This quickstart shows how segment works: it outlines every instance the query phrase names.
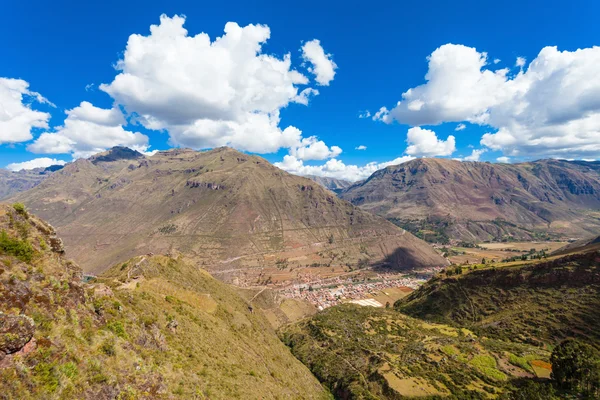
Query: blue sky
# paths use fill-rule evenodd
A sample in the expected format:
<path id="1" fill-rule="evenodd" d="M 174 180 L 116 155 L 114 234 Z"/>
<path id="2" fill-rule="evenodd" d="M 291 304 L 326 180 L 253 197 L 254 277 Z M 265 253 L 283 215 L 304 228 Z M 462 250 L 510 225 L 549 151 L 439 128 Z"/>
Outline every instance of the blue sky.
<path id="1" fill-rule="evenodd" d="M 479 1 L 382 3 L 309 1 L 290 6 L 283 2 L 228 2 L 226 7 L 215 3 L 183 1 L 141 1 L 115 2 L 32 1 L 4 3 L 0 23 L 0 37 L 3 41 L 0 77 L 6 78 L 4 96 L 21 94 L 21 106 L 42 115 L 0 105 L 0 167 L 43 157 L 68 161 L 116 143 L 154 150 L 186 145 L 202 148 L 225 144 L 258 154 L 292 172 L 360 179 L 387 163 L 422 156 L 435 156 L 511 162 L 547 157 L 596 159 L 600 157 L 600 82 L 592 67 L 597 65 L 600 27 L 595 19 L 600 13 L 599 2 L 524 1 L 505 4 Z M 257 53 L 247 50 L 266 37 L 264 30 L 244 30 L 242 43 L 226 49 L 222 59 L 214 53 L 194 52 L 193 36 L 205 32 L 212 41 L 223 35 L 226 22 L 236 22 L 240 30 L 250 24 L 265 24 L 271 31 L 258 52 L 281 62 L 289 52 L 291 65 L 281 77 L 264 77 L 272 62 L 258 61 Z M 180 36 L 181 48 L 150 36 L 150 26 L 161 24 L 162 13 L 170 20 L 179 14 L 189 34 Z M 20 110 L 28 115 L 30 137 L 23 132 L 28 126 L 11 120 Z M 289 91 L 309 89 L 320 92 L 301 100 Z M 139 34 L 147 39 L 144 45 L 127 45 L 131 34 Z M 114 66 L 125 57 L 128 48 L 132 57 L 120 71 Z M 307 82 L 288 76 L 295 69 Z M 240 65 L 257 65 L 237 75 Z M 130 80 L 115 81 L 118 74 L 127 74 Z M 138 65 L 134 54 L 148 55 Z M 300 50 L 308 43 L 313 43 L 312 52 Z M 34 100 L 33 92 L 40 94 L 47 102 Z M 437 65 L 435 71 L 429 70 L 428 58 Z M 162 57 L 177 60 L 165 64 Z M 372 117 L 383 107 L 378 119 Z M 518 56 L 526 60 L 517 65 Z"/>

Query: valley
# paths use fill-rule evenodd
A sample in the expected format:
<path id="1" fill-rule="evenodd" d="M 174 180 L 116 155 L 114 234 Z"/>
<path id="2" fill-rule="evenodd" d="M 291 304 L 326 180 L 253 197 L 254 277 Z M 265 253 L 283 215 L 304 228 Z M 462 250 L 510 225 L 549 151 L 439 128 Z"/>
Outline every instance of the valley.
<path id="1" fill-rule="evenodd" d="M 594 310 L 598 309 L 598 239 L 517 241 L 517 237 L 472 242 L 456 239 L 429 244 L 404 229 L 348 203 L 315 182 L 280 171 L 261 158 L 224 148 L 203 152 L 177 149 L 148 156 L 126 148 L 116 148 L 49 173 L 33 187 L 10 198 L 23 202 L 3 207 L 3 230 L 32 246 L 26 262 L 51 266 L 51 274 L 59 274 L 56 266 L 71 264 L 71 284 L 86 292 L 75 312 L 69 302 L 61 304 L 67 315 L 90 321 L 79 325 L 34 302 L 13 296 L 34 319 L 36 327 L 29 346 L 50 337 L 50 357 L 38 359 L 37 350 L 17 350 L 33 365 L 57 371 L 76 365 L 82 378 L 70 377 L 67 391 L 59 372 L 44 382 L 36 369 L 20 381 L 32 386 L 32 393 L 74 393 L 87 398 L 111 398 L 111 393 L 152 393 L 151 398 L 163 398 L 167 391 L 186 397 L 191 389 L 207 398 L 240 397 L 252 392 L 255 398 L 297 398 L 384 399 L 411 398 L 497 399 L 517 393 L 531 381 L 540 394 L 551 389 L 553 347 L 570 337 L 596 347 L 600 340 Z M 5 288 L 16 293 L 10 275 L 29 283 L 32 268 L 10 260 L 22 256 L 5 246 L 3 262 L 8 273 Z M 109 366 L 100 376 L 96 366 L 56 355 L 60 346 L 73 349 L 74 353 L 91 352 Z M 127 359 L 144 360 L 161 380 L 153 385 L 136 377 Z M 2 362 L 9 374 L 15 361 L 10 349 Z M 56 230 L 33 216 L 38 213 L 54 222 Z M 63 252 L 84 267 L 64 261 Z M 57 243 L 54 256 L 44 243 Z M 239 359 L 249 350 L 257 359 Z M 86 390 L 83 377 L 95 382 Z M 232 345 L 236 354 L 223 357 Z M 12 386 L 8 389 L 16 393 L 22 386 Z M 43 318 L 55 318 L 50 326 Z"/>

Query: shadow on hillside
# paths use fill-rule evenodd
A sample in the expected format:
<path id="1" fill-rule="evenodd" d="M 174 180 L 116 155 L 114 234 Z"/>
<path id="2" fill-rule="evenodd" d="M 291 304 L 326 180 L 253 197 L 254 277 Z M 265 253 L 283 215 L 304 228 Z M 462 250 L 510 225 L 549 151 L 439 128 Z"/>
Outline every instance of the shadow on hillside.
<path id="1" fill-rule="evenodd" d="M 409 271 L 421 266 L 421 262 L 419 261 L 418 256 L 414 254 L 414 250 L 406 248 L 400 247 L 393 251 L 394 252 L 387 256 L 384 260 L 373 267 L 373 270 L 379 272 L 402 271 Z"/>

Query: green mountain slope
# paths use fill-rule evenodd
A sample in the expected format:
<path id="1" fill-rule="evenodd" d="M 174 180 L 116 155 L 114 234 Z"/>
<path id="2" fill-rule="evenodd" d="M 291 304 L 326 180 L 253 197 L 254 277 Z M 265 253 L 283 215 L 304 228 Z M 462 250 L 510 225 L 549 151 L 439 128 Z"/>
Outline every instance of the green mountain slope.
<path id="1" fill-rule="evenodd" d="M 534 343 L 554 343 L 571 336 L 600 345 L 600 320 L 597 315 L 600 308 L 600 253 L 593 251 L 570 255 L 543 262 L 467 271 L 461 275 L 446 276 L 442 273 L 410 295 L 394 304 L 396 309 L 411 316 L 444 323 L 459 325 L 473 330 L 479 334 L 503 339 Z"/>
<path id="2" fill-rule="evenodd" d="M 600 344 L 600 254 L 596 249 L 543 261 L 463 268 L 459 274 L 457 268 L 449 268 L 411 294 L 395 303 L 393 310 L 347 305 L 330 308 L 308 319 L 282 328 L 279 334 L 292 350 L 338 398 L 351 399 L 447 398 L 452 399 L 485 399 L 489 398 L 526 399 L 512 395 L 527 387 L 531 394 L 541 390 L 551 392 L 552 388 L 543 382 L 551 377 L 550 351 L 565 339 L 574 338 L 598 348 Z M 534 377 L 543 383 L 535 387 Z"/>
<path id="3" fill-rule="evenodd" d="M 511 388 L 513 380 L 534 377 L 535 371 L 530 363 L 546 365 L 550 355 L 548 351 L 528 345 L 506 342 L 480 337 L 465 329 L 430 323 L 409 317 L 390 309 L 381 309 L 351 305 L 344 305 L 327 309 L 308 320 L 284 328 L 281 332 L 281 337 L 290 347 L 294 355 L 307 365 L 316 376 L 340 399 L 397 399 L 404 398 L 439 399 L 481 399 L 496 398 L 498 394 Z"/>
<path id="4" fill-rule="evenodd" d="M 248 303 L 238 296 L 233 288 L 217 281 L 205 272 L 178 260 L 162 256 L 143 256 L 113 267 L 95 281 L 83 285 L 81 268 L 62 257 L 63 248 L 52 227 L 18 207 L 0 206 L 0 378 L 2 399 L 233 399 L 327 399 L 328 395 L 317 381 L 280 341 L 262 314 L 249 308 Z"/>

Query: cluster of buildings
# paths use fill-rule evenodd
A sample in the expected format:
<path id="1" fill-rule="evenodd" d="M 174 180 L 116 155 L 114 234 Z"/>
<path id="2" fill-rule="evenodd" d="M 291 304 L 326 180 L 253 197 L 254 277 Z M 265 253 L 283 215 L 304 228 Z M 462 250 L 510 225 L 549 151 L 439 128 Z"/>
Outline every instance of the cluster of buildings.
<path id="1" fill-rule="evenodd" d="M 315 305 L 320 310 L 345 302 L 371 298 L 375 295 L 379 294 L 382 290 L 394 287 L 407 287 L 412 289 L 416 289 L 428 279 L 424 276 L 404 276 L 396 274 L 392 276 L 379 275 L 375 278 L 370 278 L 359 281 L 356 281 L 356 277 L 344 279 L 340 277 L 319 281 L 295 284 L 279 291 L 285 297 L 303 300 Z"/>

